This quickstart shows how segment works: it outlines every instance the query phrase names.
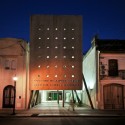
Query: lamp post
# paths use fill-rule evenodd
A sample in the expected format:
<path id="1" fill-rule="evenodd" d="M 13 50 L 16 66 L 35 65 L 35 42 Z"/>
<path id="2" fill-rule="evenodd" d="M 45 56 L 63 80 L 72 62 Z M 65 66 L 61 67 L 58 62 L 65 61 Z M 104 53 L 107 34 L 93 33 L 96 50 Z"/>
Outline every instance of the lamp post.
<path id="1" fill-rule="evenodd" d="M 14 100 L 13 107 L 13 111 L 12 115 L 15 115 L 15 106 L 16 94 L 16 82 L 18 78 L 17 79 L 16 74 L 13 78 L 14 84 Z"/>

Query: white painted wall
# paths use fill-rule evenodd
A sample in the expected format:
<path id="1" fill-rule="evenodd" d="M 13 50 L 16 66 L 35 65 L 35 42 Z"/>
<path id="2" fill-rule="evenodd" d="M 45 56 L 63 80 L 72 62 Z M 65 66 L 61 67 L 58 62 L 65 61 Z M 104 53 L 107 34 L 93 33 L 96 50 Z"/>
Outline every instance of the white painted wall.
<path id="1" fill-rule="evenodd" d="M 91 97 L 94 107 L 96 107 L 96 48 L 94 47 L 95 48 L 91 48 L 89 52 L 87 53 L 83 59 L 83 72 L 86 82 L 88 89 L 90 93 Z M 86 95 L 86 91 L 87 90 L 83 89 L 83 100 L 82 98 L 84 104 L 90 105 L 87 94 Z M 83 85 L 84 87 L 84 82 Z"/>

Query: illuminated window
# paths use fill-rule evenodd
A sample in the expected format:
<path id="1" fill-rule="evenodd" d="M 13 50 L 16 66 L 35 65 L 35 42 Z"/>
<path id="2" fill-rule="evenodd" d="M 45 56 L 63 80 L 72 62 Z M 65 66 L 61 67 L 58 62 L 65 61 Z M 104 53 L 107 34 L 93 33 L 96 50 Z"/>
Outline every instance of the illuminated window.
<path id="1" fill-rule="evenodd" d="M 58 56 L 55 56 L 55 58 L 58 58 Z"/>
<path id="2" fill-rule="evenodd" d="M 57 75 L 54 76 L 57 77 Z"/>
<path id="3" fill-rule="evenodd" d="M 62 47 L 65 49 L 66 49 L 66 46 Z"/>
<path id="4" fill-rule="evenodd" d="M 58 28 L 55 28 L 55 30 L 58 30 Z"/>
<path id="5" fill-rule="evenodd" d="M 38 65 L 38 69 L 39 68 L 42 66 Z"/>
<path id="6" fill-rule="evenodd" d="M 72 58 L 75 58 L 73 55 Z"/>
<path id="7" fill-rule="evenodd" d="M 49 77 L 49 75 L 46 75 L 46 77 Z"/>
<path id="8" fill-rule="evenodd" d="M 73 49 L 76 47 L 72 46 L 72 50 Z"/>
<path id="9" fill-rule="evenodd" d="M 48 64 L 46 68 L 49 68 L 50 66 Z"/>
<path id="10" fill-rule="evenodd" d="M 40 49 L 41 47 L 42 46 L 37 47 Z"/>
<path id="11" fill-rule="evenodd" d="M 72 66 L 73 70 L 75 67 L 73 64 Z"/>
<path id="12" fill-rule="evenodd" d="M 66 58 L 66 56 L 63 56 L 63 58 Z"/>
<path id="13" fill-rule="evenodd" d="M 75 30 L 73 27 L 72 30 Z"/>
<path id="14" fill-rule="evenodd" d="M 41 39 L 41 37 L 37 38 L 40 39 Z"/>
<path id="15" fill-rule="evenodd" d="M 49 49 L 51 47 L 48 46 L 45 48 Z"/>
<path id="16" fill-rule="evenodd" d="M 66 78 L 66 75 L 63 76 Z"/>
<path id="17" fill-rule="evenodd" d="M 72 39 L 75 39 L 73 36 Z"/>
<path id="18" fill-rule="evenodd" d="M 55 69 L 56 68 L 59 66 L 55 65 Z"/>
<path id="19" fill-rule="evenodd" d="M 55 46 L 55 49 L 59 48 L 57 47 L 59 46 Z"/>
<path id="20" fill-rule="evenodd" d="M 66 28 L 63 29 L 66 30 Z"/>
<path id="21" fill-rule="evenodd" d="M 72 78 L 76 76 L 72 75 Z"/>
<path id="22" fill-rule="evenodd" d="M 55 37 L 56 41 L 58 38 L 59 37 Z"/>
<path id="23" fill-rule="evenodd" d="M 41 58 L 40 54 L 38 57 L 39 58 Z"/>
<path id="24" fill-rule="evenodd" d="M 64 65 L 63 68 L 66 68 L 66 65 Z"/>
<path id="25" fill-rule="evenodd" d="M 50 58 L 48 55 L 46 58 Z"/>
<path id="26" fill-rule="evenodd" d="M 48 40 L 51 38 L 47 37 Z"/>
<path id="27" fill-rule="evenodd" d="M 48 27 L 47 30 L 50 30 Z"/>
<path id="28" fill-rule="evenodd" d="M 41 30 L 41 28 L 38 28 L 38 30 Z"/>
<path id="29" fill-rule="evenodd" d="M 66 37 L 62 38 L 65 40 L 66 40 Z"/>

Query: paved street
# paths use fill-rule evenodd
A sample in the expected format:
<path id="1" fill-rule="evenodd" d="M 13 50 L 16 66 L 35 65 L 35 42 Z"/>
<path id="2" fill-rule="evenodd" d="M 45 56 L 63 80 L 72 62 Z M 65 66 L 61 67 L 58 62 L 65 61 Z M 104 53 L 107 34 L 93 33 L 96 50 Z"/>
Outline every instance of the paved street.
<path id="1" fill-rule="evenodd" d="M 55 117 L 59 116 L 57 117 L 70 117 L 68 116 L 73 117 L 71 116 L 76 117 L 89 117 L 87 116 L 92 117 L 90 116 L 97 117 L 105 117 L 103 116 L 108 117 L 106 116 L 110 117 L 125 116 L 125 111 L 123 110 L 96 110 L 98 109 L 93 110 L 88 107 L 85 106 L 81 107 L 75 107 L 75 111 L 72 111 L 72 109 L 68 110 L 69 105 L 67 104 L 65 104 L 65 107 L 62 107 L 62 104 L 57 104 L 57 102 L 50 103 L 46 102 L 47 103 L 42 103 L 38 105 L 33 108 L 26 110 L 16 110 L 16 115 L 11 115 L 12 113 L 12 109 L 4 109 L 0 110 L 0 117 L 48 117 L 50 116 Z"/>
<path id="2" fill-rule="evenodd" d="M 111 125 L 109 124 L 113 125 L 117 125 L 116 124 L 120 125 L 124 125 L 125 123 L 125 118 L 123 117 L 109 117 L 111 118 L 105 117 L 106 118 L 100 117 L 99 118 L 97 117 L 92 118 L 94 117 L 35 117 L 31 118 L 33 117 L 19 118 L 19 117 L 17 118 L 0 118 L 0 125 Z"/>

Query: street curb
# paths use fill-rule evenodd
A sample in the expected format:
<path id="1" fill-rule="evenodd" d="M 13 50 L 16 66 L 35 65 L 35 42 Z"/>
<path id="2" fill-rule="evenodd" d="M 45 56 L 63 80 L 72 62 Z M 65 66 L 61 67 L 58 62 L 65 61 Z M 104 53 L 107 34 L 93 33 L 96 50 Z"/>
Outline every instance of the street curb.
<path id="1" fill-rule="evenodd" d="M 100 114 L 102 115 L 98 114 L 95 114 L 91 115 L 87 114 L 89 115 L 83 114 L 80 115 L 76 114 L 78 115 L 72 114 L 65 115 L 53 114 L 54 115 L 48 114 L 32 114 L 30 115 L 12 115 L 14 116 L 10 115 L 0 116 L 0 118 L 27 118 L 27 117 L 31 118 L 29 117 L 34 118 L 32 117 L 36 118 L 35 117 L 39 118 L 44 117 L 101 117 L 99 118 L 104 117 L 125 117 L 125 115 L 113 115 L 115 114 L 111 115 L 104 114 L 106 115 L 102 114 L 104 115 Z"/>

